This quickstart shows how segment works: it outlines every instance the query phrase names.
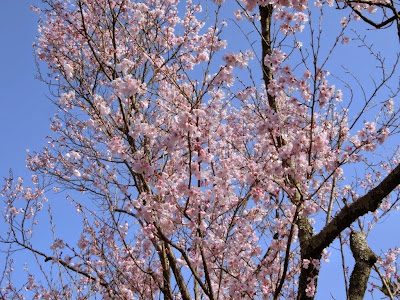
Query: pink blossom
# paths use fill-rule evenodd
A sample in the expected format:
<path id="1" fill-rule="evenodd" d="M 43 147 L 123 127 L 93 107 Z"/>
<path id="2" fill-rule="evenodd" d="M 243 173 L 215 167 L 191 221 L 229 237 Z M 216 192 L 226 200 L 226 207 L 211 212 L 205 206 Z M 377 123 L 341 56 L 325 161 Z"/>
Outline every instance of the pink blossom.
<path id="1" fill-rule="evenodd" d="M 307 297 L 313 297 L 315 293 L 316 289 L 315 288 L 314 280 L 312 280 L 307 284 L 306 293 Z"/>
<path id="2" fill-rule="evenodd" d="M 63 240 L 59 239 L 55 239 L 54 243 L 52 244 L 50 248 L 54 250 L 59 249 L 63 249 L 65 246 L 65 242 L 64 244 Z"/>
<path id="3" fill-rule="evenodd" d="M 13 207 L 10 208 L 10 213 L 15 216 L 19 214 L 19 212 L 17 208 L 13 206 Z"/>
<path id="4" fill-rule="evenodd" d="M 238 20 L 238 21 L 242 20 L 242 12 L 239 10 L 237 10 L 234 12 L 236 20 Z"/>
<path id="5" fill-rule="evenodd" d="M 340 25 L 341 23 L 342 27 L 346 27 L 347 26 L 349 21 L 348 18 L 344 17 L 343 17 L 340 22 Z"/>
<path id="6" fill-rule="evenodd" d="M 65 74 L 68 78 L 72 78 L 73 76 L 73 71 L 74 71 L 72 66 L 71 65 L 67 63 L 67 64 L 64 65 Z"/>
<path id="7" fill-rule="evenodd" d="M 198 57 L 199 61 L 205 62 L 209 60 L 209 56 L 207 52 L 205 50 L 203 53 L 202 51 L 199 55 L 198 53 Z"/>
<path id="8" fill-rule="evenodd" d="M 309 265 L 311 261 L 307 259 L 303 259 L 303 267 L 304 269 L 308 269 L 309 267 Z"/>
<path id="9" fill-rule="evenodd" d="M 135 78 L 130 74 L 128 75 L 127 75 L 122 78 L 118 78 L 113 81 L 112 81 L 111 85 L 119 96 L 130 96 L 136 94 L 137 94 L 141 95 L 145 93 L 146 89 L 146 84 Z"/>
<path id="10" fill-rule="evenodd" d="M 316 9 L 310 9 L 306 0 L 280 0 L 202 1 L 154 0 L 148 1 L 55 0 L 44 1 L 36 47 L 38 59 L 47 66 L 43 75 L 50 85 L 58 112 L 51 121 L 51 131 L 42 150 L 26 153 L 32 182 L 9 178 L 1 192 L 4 202 L 4 221 L 7 227 L 0 238 L 10 244 L 10 258 L 21 248 L 34 253 L 45 266 L 43 277 L 27 277 L 22 287 L 1 286 L 3 297 L 16 298 L 28 291 L 27 297 L 48 299 L 81 298 L 127 299 L 188 298 L 194 295 L 193 286 L 197 285 L 198 298 L 243 299 L 295 298 L 300 293 L 315 297 L 318 277 L 298 279 L 322 268 L 329 259 L 331 239 L 321 237 L 322 246 L 310 257 L 304 256 L 311 240 L 333 220 L 341 219 L 346 228 L 334 234 L 348 251 L 349 233 L 358 217 L 362 217 L 367 231 L 397 205 L 395 196 L 376 200 L 383 204 L 375 212 L 344 220 L 340 217 L 377 186 L 400 160 L 396 152 L 379 146 L 398 133 L 394 100 L 381 101 L 373 97 L 392 90 L 390 79 L 382 83 L 376 76 L 376 87 L 385 87 L 360 104 L 358 90 L 364 90 L 362 79 L 355 83 L 342 73 L 352 74 L 352 60 L 346 62 L 346 72 L 335 67 L 335 44 L 351 41 L 345 35 L 350 19 L 346 16 L 340 23 L 325 22 L 333 1 L 315 1 Z M 380 256 L 379 265 L 387 279 L 395 276 L 399 249 L 390 249 Z M 46 225 L 54 241 L 38 245 L 35 238 Z M 379 8 L 378 4 L 353 3 L 353 9 L 361 13 Z M 68 219 L 58 218 L 64 199 Z M 11 265 L 5 267 L 4 279 L 13 278 Z M 60 236 L 63 226 L 74 231 L 72 235 Z M 334 66 L 335 75 L 329 77 L 328 66 Z M 224 17 L 235 25 L 228 27 Z M 240 28 L 229 17 L 240 21 Z M 78 222 L 79 226 L 67 227 Z"/>
<path id="11" fill-rule="evenodd" d="M 80 249 L 85 250 L 89 244 L 89 241 L 83 236 L 81 236 L 78 242 L 78 244 L 77 244 Z"/>
<path id="12" fill-rule="evenodd" d="M 74 176 L 79 178 L 80 177 L 82 176 L 79 170 L 75 169 L 73 171 Z"/>
<path id="13" fill-rule="evenodd" d="M 343 37 L 341 41 L 341 44 L 346 44 L 350 42 L 348 41 L 352 40 L 348 37 Z"/>
<path id="14" fill-rule="evenodd" d="M 387 110 L 387 114 L 393 114 L 394 110 L 394 102 L 392 98 L 391 98 L 385 103 L 384 107 L 385 106 Z"/>
<path id="15" fill-rule="evenodd" d="M 121 154 L 123 153 L 125 148 L 124 147 L 123 140 L 119 137 L 113 137 L 107 144 L 110 150 L 115 154 Z"/>
<path id="16" fill-rule="evenodd" d="M 94 98 L 94 102 L 96 106 L 99 111 L 101 116 L 105 116 L 110 114 L 111 110 L 108 106 L 105 100 L 101 96 L 97 95 L 95 95 Z"/>

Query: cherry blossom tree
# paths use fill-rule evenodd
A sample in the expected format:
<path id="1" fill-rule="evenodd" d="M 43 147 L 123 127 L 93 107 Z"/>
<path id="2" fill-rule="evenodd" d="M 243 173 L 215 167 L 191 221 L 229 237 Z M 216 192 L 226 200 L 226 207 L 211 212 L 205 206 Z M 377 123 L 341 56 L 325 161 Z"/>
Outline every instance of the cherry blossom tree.
<path id="1" fill-rule="evenodd" d="M 3 214 L 7 232 L 2 233 L 1 241 L 6 250 L 0 293 L 1 299 L 213 299 L 313 299 L 318 293 L 319 272 L 332 250 L 341 252 L 342 261 L 332 261 L 342 269 L 343 287 L 348 299 L 363 299 L 365 292 L 385 294 L 392 299 L 400 295 L 396 265 L 399 248 L 383 249 L 376 254 L 367 243 L 367 236 L 382 219 L 394 215 L 399 201 L 400 159 L 397 144 L 400 111 L 395 104 L 399 90 L 396 71 L 399 56 L 385 58 L 368 39 L 364 29 L 394 27 L 400 23 L 395 1 L 353 0 L 308 2 L 304 0 L 179 1 L 175 0 L 42 0 L 43 4 L 33 8 L 41 17 L 36 52 L 42 80 L 46 82 L 58 111 L 51 121 L 52 134 L 42 151 L 27 153 L 27 167 L 32 173 L 31 183 L 10 175 L 1 191 L 5 206 Z M 338 63 L 336 53 L 352 44 L 369 57 L 365 63 L 377 67 L 368 82 L 360 79 L 351 65 L 333 70 L 348 77 L 331 75 L 327 68 Z M 75 209 L 70 217 L 74 234 L 68 237 L 59 234 L 60 223 L 54 216 L 53 210 L 62 197 Z M 38 266 L 27 265 L 27 280 L 18 287 L 14 274 L 14 260 L 22 254 L 34 257 Z M 44 231 L 53 239 L 48 245 L 37 240 Z M 333 241 L 340 245 L 339 250 L 331 248 Z"/>

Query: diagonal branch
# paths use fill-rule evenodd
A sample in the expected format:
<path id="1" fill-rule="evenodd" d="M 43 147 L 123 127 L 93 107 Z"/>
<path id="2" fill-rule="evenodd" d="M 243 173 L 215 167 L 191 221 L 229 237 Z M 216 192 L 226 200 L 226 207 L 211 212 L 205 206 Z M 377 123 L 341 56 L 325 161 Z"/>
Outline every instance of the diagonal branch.
<path id="1" fill-rule="evenodd" d="M 351 7 L 354 12 L 364 21 L 369 24 L 373 26 L 374 28 L 379 29 L 395 21 L 396 18 L 398 18 L 398 15 L 393 16 L 384 21 L 380 23 L 376 23 L 373 21 L 364 16 L 361 12 L 356 9 L 352 7 Z"/>
<path id="2" fill-rule="evenodd" d="M 330 245 L 333 241 L 343 230 L 347 228 L 358 218 L 366 214 L 366 213 L 375 211 L 379 206 L 384 198 L 400 184 L 400 163 L 396 168 L 392 170 L 382 182 L 377 186 L 348 206 L 344 207 L 332 220 L 329 224 L 328 224 L 316 235 L 315 235 L 310 239 L 308 251 L 311 257 L 322 252 L 324 248 Z"/>
<path id="3" fill-rule="evenodd" d="M 384 198 L 400 184 L 400 163 L 396 168 L 392 170 L 382 182 L 363 196 L 359 198 L 348 206 L 345 206 L 317 235 L 312 235 L 312 227 L 303 216 L 297 222 L 299 229 L 299 237 L 301 248 L 301 259 L 313 259 L 320 260 L 323 250 L 331 244 L 341 232 L 347 228 L 360 217 L 369 212 L 375 211 L 379 206 Z M 319 269 L 311 265 L 307 268 L 302 268 L 299 279 L 298 298 L 300 300 L 313 299 L 313 296 L 309 297 L 306 292 L 307 286 L 310 281 L 318 275 Z"/>

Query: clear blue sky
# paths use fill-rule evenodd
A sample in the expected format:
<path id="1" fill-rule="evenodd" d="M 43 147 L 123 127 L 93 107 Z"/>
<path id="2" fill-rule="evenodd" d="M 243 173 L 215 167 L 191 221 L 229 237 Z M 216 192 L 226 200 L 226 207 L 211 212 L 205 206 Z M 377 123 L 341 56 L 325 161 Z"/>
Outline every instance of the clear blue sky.
<path id="1" fill-rule="evenodd" d="M 0 137 L 1 141 L 0 156 L 0 179 L 8 175 L 8 171 L 12 167 L 16 176 L 31 176 L 25 169 L 25 152 L 26 148 L 39 150 L 46 142 L 45 136 L 49 133 L 49 119 L 55 110 L 51 103 L 46 99 L 47 89 L 46 85 L 35 78 L 36 70 L 32 45 L 37 34 L 37 19 L 35 14 L 29 10 L 30 0 L 10 0 L 2 2 L 0 13 L 0 39 L 1 43 L 0 54 L 2 61 L 0 76 Z M 399 226 L 399 213 L 386 220 L 385 226 L 377 226 L 369 238 L 373 248 L 378 249 L 400 245 L 400 237 L 397 229 L 393 230 Z M 333 256 L 333 263 L 323 265 L 321 280 L 319 284 L 317 299 L 330 299 L 330 292 L 337 293 L 332 287 L 332 282 L 336 280 L 342 281 L 342 274 L 337 272 L 337 262 Z M 379 36 L 384 40 L 387 33 L 382 31 Z M 351 270 L 353 264 L 349 261 Z M 368 293 L 366 299 L 370 298 Z"/>
<path id="2" fill-rule="evenodd" d="M 45 137 L 49 130 L 49 119 L 54 109 L 45 96 L 47 91 L 46 86 L 35 78 L 36 72 L 32 44 L 37 33 L 36 15 L 29 8 L 31 0 L 13 0 L 11 1 L 2 1 L 0 12 L 0 55 L 2 62 L 0 76 L 0 138 L 2 147 L 0 149 L 0 178 L 6 177 L 11 166 L 15 175 L 23 175 L 25 163 L 25 149 L 39 149 L 45 142 Z"/>
<path id="3" fill-rule="evenodd" d="M 50 134 L 49 125 L 49 119 L 55 111 L 54 107 L 46 98 L 47 89 L 45 84 L 36 79 L 36 69 L 32 44 L 37 34 L 37 16 L 29 9 L 31 0 L 14 0 L 10 1 L 2 1 L 0 12 L 0 56 L 2 60 L 0 76 L 0 138 L 1 142 L 0 153 L 0 185 L 3 186 L 3 178 L 8 176 L 11 167 L 15 177 L 19 176 L 29 178 L 31 174 L 25 168 L 26 149 L 39 150 L 46 142 L 46 135 Z M 26 261 L 27 255 L 19 255 L 15 256 L 16 263 L 15 278 L 21 282 L 26 278 L 26 274 L 22 270 L 22 264 Z M 4 224 L 0 224 L 0 232 L 5 232 Z M 3 263 L 3 254 L 0 254 L 0 268 Z M 3 198 L 0 205 L 3 211 Z M 5 249 L 0 244 L 0 250 Z"/>

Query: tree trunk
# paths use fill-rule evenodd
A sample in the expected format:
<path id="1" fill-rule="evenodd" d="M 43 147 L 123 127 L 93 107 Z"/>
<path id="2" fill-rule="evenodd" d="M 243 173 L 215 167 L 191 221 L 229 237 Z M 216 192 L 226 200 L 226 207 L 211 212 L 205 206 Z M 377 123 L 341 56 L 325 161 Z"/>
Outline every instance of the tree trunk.
<path id="1" fill-rule="evenodd" d="M 350 279 L 349 296 L 349 300 L 362 300 L 364 296 L 367 286 L 371 270 L 374 264 L 377 260 L 377 257 L 373 251 L 368 247 L 365 236 L 362 232 L 355 232 L 355 231 L 351 233 L 350 242 L 350 247 L 354 257 L 355 261 L 355 265 L 352 273 Z"/>

